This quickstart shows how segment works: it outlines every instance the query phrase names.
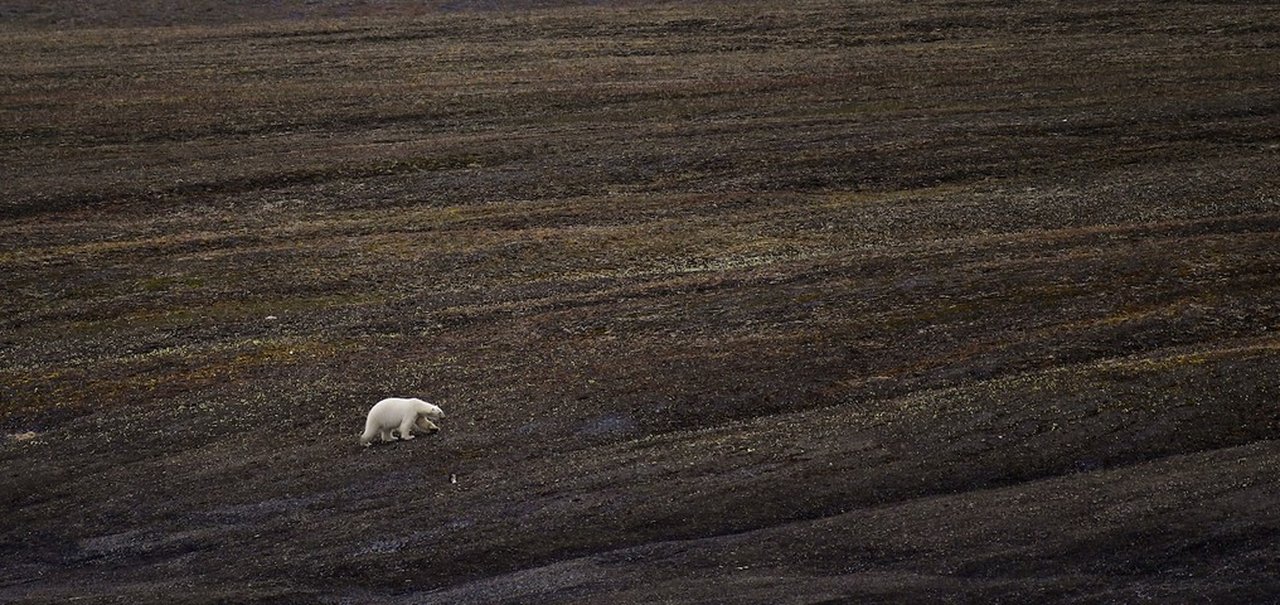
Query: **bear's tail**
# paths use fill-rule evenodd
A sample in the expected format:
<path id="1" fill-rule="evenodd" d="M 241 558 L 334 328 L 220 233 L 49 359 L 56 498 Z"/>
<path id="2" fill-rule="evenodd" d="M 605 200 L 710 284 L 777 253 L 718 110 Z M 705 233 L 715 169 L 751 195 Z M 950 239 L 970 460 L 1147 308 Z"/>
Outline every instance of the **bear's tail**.
<path id="1" fill-rule="evenodd" d="M 359 444 L 366 446 L 370 445 L 370 443 L 380 432 L 378 425 L 374 420 L 371 413 L 369 418 L 366 421 L 366 426 L 359 440 Z"/>

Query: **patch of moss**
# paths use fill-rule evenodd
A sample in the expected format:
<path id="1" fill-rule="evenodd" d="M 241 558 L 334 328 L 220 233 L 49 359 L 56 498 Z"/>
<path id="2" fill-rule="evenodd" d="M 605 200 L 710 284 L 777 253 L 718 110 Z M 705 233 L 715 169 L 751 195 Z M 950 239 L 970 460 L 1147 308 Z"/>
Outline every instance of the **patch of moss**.
<path id="1" fill-rule="evenodd" d="M 197 289 L 203 286 L 205 282 L 201 276 L 179 275 L 174 276 L 159 276 L 141 279 L 135 282 L 136 289 L 146 292 L 159 292 L 175 290 L 186 290 Z"/>

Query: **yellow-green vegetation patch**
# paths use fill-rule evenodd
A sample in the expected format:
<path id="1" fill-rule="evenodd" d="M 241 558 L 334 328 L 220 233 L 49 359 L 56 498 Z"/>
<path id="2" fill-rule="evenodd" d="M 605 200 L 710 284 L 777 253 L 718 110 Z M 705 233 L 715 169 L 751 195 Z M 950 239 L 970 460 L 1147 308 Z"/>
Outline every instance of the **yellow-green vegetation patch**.
<path id="1" fill-rule="evenodd" d="M 1197 366 L 1219 362 L 1230 359 L 1240 359 L 1276 356 L 1280 351 L 1280 341 L 1263 340 L 1255 342 L 1220 348 L 1133 359 L 1110 360 L 1099 363 L 1099 368 L 1107 370 L 1117 370 L 1153 374 L 1181 368 L 1187 366 Z"/>
<path id="2" fill-rule="evenodd" d="M 314 312 L 325 309 L 370 305 L 384 301 L 386 297 L 375 292 L 347 292 L 337 294 L 307 297 L 276 299 L 242 299 L 205 301 L 186 303 L 181 308 L 153 308 L 136 311 L 107 319 L 67 322 L 66 329 L 75 334 L 86 335 L 132 329 L 172 328 L 214 322 L 260 321 L 270 316 L 281 316 L 286 314 Z"/>
<path id="3" fill-rule="evenodd" d="M 166 347 L 142 353 L 80 362 L 52 367 L 45 365 L 6 368 L 0 371 L 0 385 L 19 395 L 12 400 L 0 401 L 0 414 L 35 413 L 52 409 L 102 409 L 126 402 L 147 402 L 160 393 L 172 395 L 220 384 L 234 383 L 259 369 L 315 363 L 357 349 L 356 345 L 348 341 L 326 341 L 313 338 L 284 337 L 253 339 L 212 344 Z"/>
<path id="4" fill-rule="evenodd" d="M 845 209 L 880 203 L 899 204 L 905 202 L 924 201 L 971 191 L 973 186 L 960 183 L 944 183 L 935 185 L 876 191 L 837 191 L 815 194 L 818 205 L 833 209 Z"/>
<path id="5" fill-rule="evenodd" d="M 165 291 L 198 289 L 204 285 L 205 279 L 198 275 L 168 275 L 143 278 L 135 281 L 135 285 L 139 289 L 146 292 L 161 292 Z"/>

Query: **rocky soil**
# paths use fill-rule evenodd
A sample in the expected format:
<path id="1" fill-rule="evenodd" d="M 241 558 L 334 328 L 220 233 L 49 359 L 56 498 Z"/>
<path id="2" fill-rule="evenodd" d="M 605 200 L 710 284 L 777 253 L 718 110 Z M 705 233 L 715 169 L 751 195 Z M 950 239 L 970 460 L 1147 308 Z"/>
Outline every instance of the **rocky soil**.
<path id="1" fill-rule="evenodd" d="M 1280 601 L 1280 8 L 1268 2 L 914 2 L 813 0 L 718 3 L 248 3 L 208 0 L 165 13 L 158 3 L 11 3 L 0 28 L 0 504 L 0 602 L 329 603 L 874 603 L 878 602 L 1255 603 Z M 440 434 L 364 449 L 356 443 L 368 406 L 386 396 L 422 396 L 447 410 Z"/>

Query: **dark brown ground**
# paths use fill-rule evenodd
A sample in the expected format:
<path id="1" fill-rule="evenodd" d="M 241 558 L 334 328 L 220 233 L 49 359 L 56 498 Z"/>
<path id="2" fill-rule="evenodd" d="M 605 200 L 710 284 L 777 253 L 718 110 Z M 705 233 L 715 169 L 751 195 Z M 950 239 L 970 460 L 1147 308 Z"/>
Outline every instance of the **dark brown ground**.
<path id="1" fill-rule="evenodd" d="M 1280 603 L 1280 10 L 1269 2 L 764 2 L 711 5 L 616 3 L 589 8 L 504 9 L 502 3 L 280 3 L 276 11 L 210 0 L 173 14 L 151 3 L 12 2 L 0 32 L 0 431 L 0 602 L 56 602 L 751 603 L 889 602 Z M 386 395 L 423 396 L 447 410 L 441 434 L 363 450 L 355 443 L 369 405 Z"/>

